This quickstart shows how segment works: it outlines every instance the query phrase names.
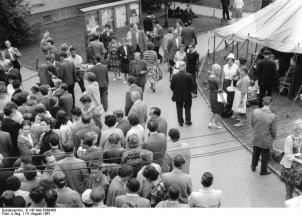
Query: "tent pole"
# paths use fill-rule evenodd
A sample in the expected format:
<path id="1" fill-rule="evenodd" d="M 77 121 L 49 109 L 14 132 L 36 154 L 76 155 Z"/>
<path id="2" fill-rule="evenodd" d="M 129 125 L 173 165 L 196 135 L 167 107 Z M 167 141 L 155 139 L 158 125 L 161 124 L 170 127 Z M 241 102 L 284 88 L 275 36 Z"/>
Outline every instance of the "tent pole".
<path id="1" fill-rule="evenodd" d="M 213 65 L 215 62 L 215 51 L 216 41 L 216 37 L 214 34 L 214 44 L 213 57 Z"/>
<path id="2" fill-rule="evenodd" d="M 247 47 L 246 56 L 246 60 L 248 60 L 249 48 L 249 40 L 247 38 Z"/>

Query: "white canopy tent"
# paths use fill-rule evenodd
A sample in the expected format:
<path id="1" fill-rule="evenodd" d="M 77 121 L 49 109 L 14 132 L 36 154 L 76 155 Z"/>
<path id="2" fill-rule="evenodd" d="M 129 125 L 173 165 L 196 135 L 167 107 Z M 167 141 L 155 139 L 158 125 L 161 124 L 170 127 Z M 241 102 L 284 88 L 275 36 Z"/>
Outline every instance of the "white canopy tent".
<path id="1" fill-rule="evenodd" d="M 292 53 L 298 53 L 302 54 L 302 0 L 278 0 L 261 10 L 233 24 L 215 30 L 215 36 L 218 36 L 227 40 L 231 40 L 241 42 L 248 40 L 263 46 L 269 47 L 281 52 Z"/>

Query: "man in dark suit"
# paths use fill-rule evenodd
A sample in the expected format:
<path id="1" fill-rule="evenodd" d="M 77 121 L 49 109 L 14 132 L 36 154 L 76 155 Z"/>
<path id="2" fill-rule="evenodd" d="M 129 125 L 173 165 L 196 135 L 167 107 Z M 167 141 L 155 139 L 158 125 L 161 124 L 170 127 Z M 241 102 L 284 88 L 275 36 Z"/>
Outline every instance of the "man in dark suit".
<path id="1" fill-rule="evenodd" d="M 153 22 L 155 19 L 155 17 L 151 11 L 150 12 L 149 10 L 148 15 L 145 19 L 144 17 L 143 23 L 144 31 L 146 35 L 150 35 L 148 34 L 151 33 L 153 30 Z"/>
<path id="2" fill-rule="evenodd" d="M 191 22 L 195 14 L 194 13 L 191 8 L 190 4 L 187 4 L 187 8 L 183 11 L 182 16 L 182 21 L 184 22 L 185 26 L 187 25 L 190 20 Z"/>
<path id="3" fill-rule="evenodd" d="M 179 51 L 180 44 L 182 44 L 182 41 L 178 34 L 178 31 L 176 30 L 173 32 L 174 38 L 168 40 L 167 44 L 167 48 L 169 63 L 170 78 L 171 80 L 172 72 L 172 68 L 173 68 L 175 64 L 174 59 L 176 52 Z"/>
<path id="4" fill-rule="evenodd" d="M 154 20 L 153 23 L 154 27 L 153 34 L 151 34 L 153 45 L 154 43 L 154 50 L 157 54 L 158 58 L 160 61 L 160 62 L 162 61 L 162 57 L 159 53 L 159 50 L 162 45 L 162 40 L 164 35 L 163 33 L 163 29 L 160 25 L 158 20 Z"/>
<path id="5" fill-rule="evenodd" d="M 187 64 L 186 68 L 188 73 L 189 73 L 193 76 L 193 80 L 195 84 L 193 90 L 193 98 L 197 97 L 197 87 L 196 78 L 198 69 L 199 59 L 199 54 L 195 48 L 195 44 L 194 43 L 190 45 L 189 44 L 189 49 L 187 55 Z"/>
<path id="6" fill-rule="evenodd" d="M 185 124 L 188 126 L 192 125 L 191 118 L 192 94 L 194 83 L 192 75 L 186 72 L 186 68 L 185 63 L 181 62 L 180 65 L 180 71 L 172 76 L 170 87 L 173 92 L 172 101 L 175 101 L 176 103 L 177 114 L 178 120 L 180 126 L 183 126 L 184 121 L 183 116 L 183 107 L 185 110 Z"/>
<path id="7" fill-rule="evenodd" d="M 10 60 L 12 63 L 14 68 L 18 69 L 20 72 L 21 65 L 18 59 L 21 57 L 22 57 L 22 55 L 16 47 L 12 47 L 10 41 L 6 40 L 8 41 L 5 41 L 5 47 L 6 45 L 5 54 L 5 58 Z"/>
<path id="8" fill-rule="evenodd" d="M 133 102 L 131 100 L 131 93 L 134 91 L 138 91 L 141 95 L 141 96 L 143 95 L 142 88 L 137 85 L 136 86 L 135 79 L 133 76 L 129 76 L 127 80 L 130 87 L 127 91 L 126 93 L 125 108 L 125 115 L 128 116 L 128 114 L 133 104 Z"/>
<path id="9" fill-rule="evenodd" d="M 17 145 L 17 140 L 19 132 L 20 127 L 21 127 L 19 123 L 13 120 L 12 117 L 14 113 L 13 108 L 10 106 L 6 106 L 4 109 L 4 113 L 5 117 L 2 122 L 1 129 L 2 131 L 7 132 L 10 134 L 11 141 L 12 147 L 13 156 L 19 156 L 20 154 Z"/>
<path id="10" fill-rule="evenodd" d="M 222 11 L 223 15 L 223 16 L 224 21 L 227 15 L 227 20 L 231 20 L 229 13 L 229 9 L 228 8 L 230 4 L 230 0 L 221 0 L 222 7 L 223 13 Z"/>
<path id="11" fill-rule="evenodd" d="M 261 154 L 261 168 L 260 175 L 268 175 L 272 173 L 267 169 L 267 165 L 269 161 L 270 157 L 270 151 L 273 147 L 273 142 L 276 138 L 276 131 L 277 133 L 276 124 L 276 115 L 271 111 L 270 106 L 272 102 L 272 97 L 263 97 L 263 103 L 264 107 L 260 109 L 256 109 L 253 111 L 252 118 L 253 137 L 252 141 L 253 149 L 253 153 L 251 167 L 251 171 L 255 172 Z"/>
<path id="12" fill-rule="evenodd" d="M 150 133 L 147 139 L 143 145 L 142 148 L 151 151 L 153 154 L 153 161 L 161 166 L 161 167 L 164 172 L 163 168 L 165 167 L 165 163 L 164 159 L 167 148 L 167 145 L 166 138 L 165 134 L 157 132 L 158 128 L 158 123 L 157 121 L 149 120 L 147 124 L 147 128 L 149 129 Z M 167 171 L 169 170 L 164 170 Z"/>
<path id="13" fill-rule="evenodd" d="M 112 38 L 114 35 L 113 30 L 112 32 L 110 24 L 107 23 L 105 26 L 105 30 L 101 33 L 99 40 L 100 38 L 100 40 L 104 45 L 105 50 L 107 50 L 107 52 L 104 57 L 105 57 L 105 59 L 107 58 L 108 50 L 109 43 L 111 42 Z"/>
<path id="14" fill-rule="evenodd" d="M 12 85 L 15 91 L 14 92 L 12 96 L 11 101 L 15 103 L 17 106 L 21 106 L 22 104 L 22 102 L 21 95 L 25 94 L 28 95 L 28 93 L 24 91 L 22 91 L 21 86 L 21 82 L 17 79 L 12 82 Z"/>
<path id="15" fill-rule="evenodd" d="M 60 86 L 61 97 L 60 95 L 59 100 L 59 106 L 63 108 L 63 109 L 71 118 L 72 120 L 72 115 L 71 113 L 73 101 L 72 95 L 68 92 L 68 87 L 66 83 L 62 83 Z"/>
<path id="16" fill-rule="evenodd" d="M 12 80 L 16 79 L 20 80 L 21 84 L 22 82 L 22 77 L 19 69 L 15 68 L 14 68 L 12 63 L 7 64 L 9 65 L 8 74 L 8 79 L 14 79 Z"/>
<path id="17" fill-rule="evenodd" d="M 139 92 L 138 91 L 135 91 L 131 92 L 131 99 L 133 103 L 133 104 L 130 110 L 128 115 L 134 114 L 138 117 L 140 125 L 141 124 L 145 129 L 145 125 L 148 117 L 147 112 L 147 106 L 145 102 L 143 101 L 141 101 L 141 97 Z"/>
<path id="18" fill-rule="evenodd" d="M 123 38 L 122 41 L 122 46 L 119 47 L 117 51 L 117 55 L 118 55 L 121 62 L 120 66 L 121 70 L 121 74 L 122 72 L 124 75 L 124 84 L 127 84 L 127 75 L 129 72 L 130 63 L 134 58 L 134 53 L 132 47 L 128 45 L 127 38 Z"/>
<path id="19" fill-rule="evenodd" d="M 4 156 L 0 154 L 0 194 L 2 195 L 5 190 L 7 190 L 6 182 L 8 178 L 12 176 L 14 172 L 11 170 L 7 170 L 8 166 L 5 165 L 6 161 L 5 163 Z M 10 165 L 9 167 L 11 167 Z"/>
<path id="20" fill-rule="evenodd" d="M 75 105 L 75 99 L 74 88 L 76 80 L 75 79 L 75 66 L 73 62 L 67 59 L 67 54 L 66 52 L 62 52 L 61 51 L 60 56 L 62 62 L 60 65 L 59 73 L 59 77 L 62 81 L 62 83 L 66 83 L 68 87 L 68 92 L 72 95 L 73 101 L 72 107 L 76 106 Z"/>
<path id="21" fill-rule="evenodd" d="M 271 60 L 270 59 L 270 51 L 266 50 L 264 52 L 264 59 L 259 62 L 258 61 L 257 68 L 255 74 L 256 75 L 258 75 L 258 84 L 260 88 L 259 101 L 259 107 L 262 108 L 263 106 L 262 101 L 264 96 L 271 96 L 274 83 L 274 79 L 276 72 L 276 64 Z"/>
<path id="22" fill-rule="evenodd" d="M 143 53 L 146 51 L 146 46 L 147 42 L 146 33 L 145 35 L 144 31 L 138 29 L 138 25 L 136 24 L 134 24 L 133 27 L 132 40 L 133 48 L 134 52 L 138 52 Z"/>
<path id="23" fill-rule="evenodd" d="M 181 38 L 182 36 L 183 43 L 186 47 L 186 51 L 187 50 L 190 44 L 195 44 L 196 46 L 197 42 L 197 39 L 195 31 L 195 28 L 191 26 L 192 23 L 189 19 L 187 27 L 184 27 L 181 32 Z"/>
<path id="24" fill-rule="evenodd" d="M 46 60 L 47 61 L 39 66 L 38 75 L 40 79 L 40 84 L 43 85 L 47 85 L 51 87 L 53 86 L 53 83 L 51 77 L 52 77 L 50 73 L 49 74 L 49 69 L 50 67 L 54 67 L 52 63 L 52 56 L 50 55 L 47 55 L 45 56 Z"/>
<path id="25" fill-rule="evenodd" d="M 137 52 L 135 54 L 135 60 L 131 61 L 129 71 L 129 75 L 134 77 L 135 78 L 135 82 L 137 86 L 141 87 L 142 91 L 142 93 L 144 92 L 146 81 L 146 75 L 148 71 L 147 70 L 147 65 L 145 61 L 141 59 L 141 53 Z"/>
<path id="26" fill-rule="evenodd" d="M 12 163 L 12 160 L 8 159 L 5 159 L 5 158 L 14 156 L 13 155 L 13 149 L 10 134 L 7 132 L 0 130 L 0 144 L 1 142 L 0 149 L 0 153 L 4 158 L 2 161 L 4 169 L 6 167 L 11 167 Z M 3 119 L 3 116 L 0 116 L 0 129 L 1 127 Z"/>
<path id="27" fill-rule="evenodd" d="M 109 83 L 108 70 L 106 66 L 102 64 L 101 63 L 101 58 L 100 56 L 96 56 L 95 59 L 96 64 L 95 66 L 91 68 L 91 70 L 96 76 L 96 81 L 98 82 L 99 86 L 100 95 L 101 99 L 101 102 L 105 111 L 106 112 L 108 108 L 108 87 Z"/>

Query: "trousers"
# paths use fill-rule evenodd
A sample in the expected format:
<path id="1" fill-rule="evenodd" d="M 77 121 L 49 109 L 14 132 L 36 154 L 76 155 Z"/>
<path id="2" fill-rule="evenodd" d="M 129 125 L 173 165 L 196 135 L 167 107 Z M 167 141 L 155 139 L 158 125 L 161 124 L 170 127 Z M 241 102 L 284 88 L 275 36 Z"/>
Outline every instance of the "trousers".
<path id="1" fill-rule="evenodd" d="M 261 109 L 263 106 L 262 101 L 263 103 L 263 98 L 266 96 L 271 96 L 272 94 L 272 92 L 273 86 L 260 86 L 260 88 L 259 99 L 258 104 Z"/>
<path id="2" fill-rule="evenodd" d="M 68 88 L 68 92 L 72 95 L 73 101 L 73 109 L 75 106 L 75 97 L 74 90 L 75 84 L 71 85 L 69 85 Z"/>
<path id="3" fill-rule="evenodd" d="M 101 102 L 103 106 L 105 112 L 107 111 L 108 107 L 108 87 L 101 87 L 99 88 L 100 92 L 100 96 Z"/>
<path id="4" fill-rule="evenodd" d="M 187 123 L 191 122 L 191 113 L 192 99 L 187 99 L 189 100 L 176 101 L 177 116 L 178 120 L 179 123 L 182 124 L 184 123 L 183 114 L 183 107 L 185 110 L 185 122 Z"/>
<path id="5" fill-rule="evenodd" d="M 261 169 L 260 173 L 264 173 L 267 172 L 267 167 L 270 157 L 270 149 L 264 149 L 257 146 L 253 146 L 252 164 L 252 167 L 257 167 L 260 156 L 261 154 Z"/>
<path id="6" fill-rule="evenodd" d="M 170 79 L 172 76 L 173 68 L 175 64 L 175 63 L 173 59 L 169 59 L 169 65 Z"/>
<path id="7" fill-rule="evenodd" d="M 222 8 L 223 12 L 222 11 L 223 17 L 223 19 L 225 19 L 227 15 L 227 19 L 230 19 L 228 5 L 226 4 L 222 4 Z"/>

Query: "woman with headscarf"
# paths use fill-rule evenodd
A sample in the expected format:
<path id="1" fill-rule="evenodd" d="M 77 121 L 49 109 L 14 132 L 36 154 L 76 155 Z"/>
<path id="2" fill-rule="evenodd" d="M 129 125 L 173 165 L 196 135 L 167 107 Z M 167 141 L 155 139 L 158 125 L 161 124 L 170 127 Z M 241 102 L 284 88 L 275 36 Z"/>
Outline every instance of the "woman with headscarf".
<path id="1" fill-rule="evenodd" d="M 293 194 L 296 187 L 297 186 L 301 184 L 302 178 L 302 164 L 296 161 L 297 160 L 302 159 L 301 155 L 302 151 L 302 121 L 300 120 L 296 120 L 294 128 L 291 134 L 286 138 L 284 148 L 284 153 L 285 153 L 280 163 L 282 165 L 281 174 L 281 181 L 285 184 L 286 194 L 286 200 L 293 198 Z"/>
<path id="2" fill-rule="evenodd" d="M 224 105 L 226 102 L 226 98 L 224 98 L 222 87 L 221 72 L 221 66 L 215 63 L 212 67 L 212 72 L 208 77 L 208 81 L 210 93 L 210 100 L 211 110 L 213 114 L 213 115 L 210 122 L 208 126 L 210 128 L 216 128 L 220 129 L 222 128 L 219 123 L 220 118 L 223 111 Z M 219 95 L 222 99 L 223 103 L 222 102 L 218 102 L 218 99 Z"/>
<path id="3" fill-rule="evenodd" d="M 232 112 L 231 110 L 233 102 L 234 96 L 235 83 L 238 78 L 239 70 L 239 69 L 238 65 L 234 64 L 235 60 L 234 54 L 232 53 L 230 53 L 227 58 L 227 65 L 226 63 L 223 67 L 222 79 L 223 83 L 223 89 L 227 94 L 227 99 L 228 105 L 227 103 L 226 109 L 227 115 L 231 114 Z M 235 118 L 235 115 L 232 115 L 232 118 Z"/>

